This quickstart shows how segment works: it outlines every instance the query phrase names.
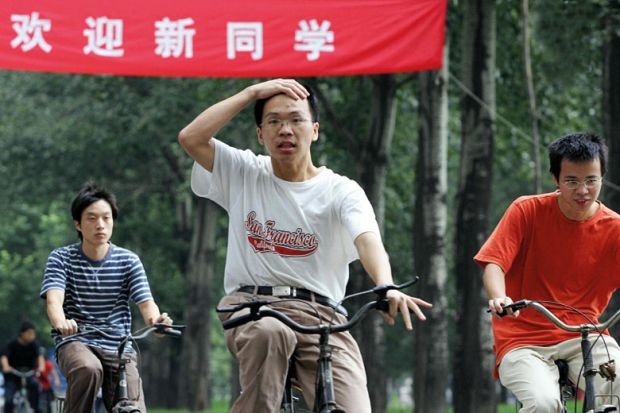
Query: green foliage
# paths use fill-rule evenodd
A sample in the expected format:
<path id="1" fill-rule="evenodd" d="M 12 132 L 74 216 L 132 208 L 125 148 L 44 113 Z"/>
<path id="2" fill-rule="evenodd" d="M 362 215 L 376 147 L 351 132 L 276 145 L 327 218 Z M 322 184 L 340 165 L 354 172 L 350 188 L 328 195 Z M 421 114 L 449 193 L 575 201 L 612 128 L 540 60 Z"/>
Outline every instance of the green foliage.
<path id="1" fill-rule="evenodd" d="M 191 162 L 175 141 L 179 130 L 208 106 L 254 82 L 250 80 L 112 77 L 0 71 L 0 279 L 0 345 L 13 336 L 22 319 L 33 320 L 49 345 L 45 309 L 38 293 L 47 256 L 52 249 L 77 241 L 68 208 L 74 194 L 89 178 L 108 186 L 118 195 L 121 211 L 112 241 L 139 253 L 146 268 L 159 306 L 181 322 L 187 290 L 184 282 L 191 231 L 191 197 L 188 181 Z M 553 2 L 531 1 L 532 59 L 537 100 L 544 176 L 547 170 L 545 144 L 564 133 L 576 130 L 601 131 L 601 52 L 602 36 L 601 17 L 606 11 L 606 0 Z M 532 147 L 527 138 L 530 128 L 522 58 L 520 2 L 497 0 L 497 116 L 495 154 L 491 227 L 515 197 L 532 192 Z M 417 106 L 414 82 L 407 82 L 397 93 L 397 116 L 385 194 L 385 241 L 397 282 L 413 275 L 412 240 L 417 124 Z M 361 176 L 357 166 L 359 143 L 368 133 L 372 79 L 363 76 L 307 79 L 319 88 L 330 108 L 322 106 L 320 138 L 313 148 L 314 161 L 353 178 Z M 448 258 L 451 263 L 455 191 L 457 186 L 460 143 L 460 101 L 464 93 L 452 79 L 449 86 L 448 189 Z M 414 362 L 412 336 L 400 326 L 387 329 L 388 358 L 386 368 L 394 379 L 409 375 Z M 234 145 L 260 151 L 250 107 L 218 133 L 218 137 Z M 230 362 L 218 322 L 213 322 L 212 353 L 215 397 L 226 396 Z M 459 78 L 462 1 L 451 0 L 448 14 L 451 76 Z M 213 287 L 214 298 L 223 294 L 222 278 L 226 244 L 227 215 L 222 214 L 218 225 L 216 277 Z M 453 303 L 453 284 L 457 271 L 453 269 L 447 292 Z M 553 190 L 549 180 L 545 179 L 545 190 Z M 397 75 L 400 82 L 409 75 Z"/>

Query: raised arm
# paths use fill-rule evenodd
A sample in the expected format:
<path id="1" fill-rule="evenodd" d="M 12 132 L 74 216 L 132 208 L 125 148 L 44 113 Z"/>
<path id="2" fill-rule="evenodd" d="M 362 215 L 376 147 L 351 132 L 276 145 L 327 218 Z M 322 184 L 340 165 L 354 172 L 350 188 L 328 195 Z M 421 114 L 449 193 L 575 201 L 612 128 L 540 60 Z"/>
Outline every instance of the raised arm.
<path id="1" fill-rule="evenodd" d="M 361 263 L 366 271 L 377 285 L 388 284 L 393 284 L 393 280 L 388 256 L 378 235 L 373 232 L 366 232 L 359 235 L 355 240 L 355 245 L 359 255 Z M 396 290 L 389 290 L 387 296 L 390 306 L 389 314 L 385 314 L 384 317 L 391 326 L 395 323 L 395 317 L 398 311 L 402 314 L 403 320 L 407 329 L 412 330 L 412 324 L 409 312 L 411 310 L 419 319 L 424 320 L 426 319 L 419 306 L 429 308 L 433 305 L 418 298 L 409 296 Z"/>
<path id="2" fill-rule="evenodd" d="M 182 147 L 193 159 L 210 172 L 213 170 L 215 154 L 215 145 L 211 139 L 220 129 L 234 118 L 242 109 L 255 100 L 269 97 L 277 94 L 284 93 L 295 99 L 304 99 L 309 95 L 304 87 L 293 79 L 275 79 L 269 81 L 253 85 L 230 97 L 211 106 L 199 115 L 179 133 L 178 139 Z"/>

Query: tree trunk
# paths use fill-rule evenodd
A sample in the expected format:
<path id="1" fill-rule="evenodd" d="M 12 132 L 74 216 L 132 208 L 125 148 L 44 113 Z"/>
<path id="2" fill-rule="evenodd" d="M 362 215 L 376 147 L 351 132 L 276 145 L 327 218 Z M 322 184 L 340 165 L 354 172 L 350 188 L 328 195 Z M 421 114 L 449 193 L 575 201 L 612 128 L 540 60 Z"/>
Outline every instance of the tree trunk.
<path id="1" fill-rule="evenodd" d="M 180 340 L 165 338 L 159 340 L 150 340 L 146 342 L 141 342 L 139 347 L 140 351 L 139 366 L 145 394 L 145 400 L 148 407 L 159 407 L 174 408 L 178 407 L 177 395 L 175 389 L 170 386 L 170 382 L 176 382 L 179 375 L 179 360 Z"/>
<path id="2" fill-rule="evenodd" d="M 617 30 L 620 25 L 620 2 L 616 0 L 609 0 L 608 13 L 605 19 L 606 32 L 604 44 L 603 93 L 604 136 L 609 147 L 609 155 L 605 189 L 605 204 L 616 212 L 620 212 L 620 35 Z M 616 291 L 609 305 L 607 314 L 610 315 L 620 308 L 620 292 Z M 620 340 L 620 324 L 610 328 L 611 333 L 616 340 Z"/>
<path id="3" fill-rule="evenodd" d="M 364 143 L 358 165 L 360 183 L 374 208 L 377 219 L 382 232 L 383 228 L 385 204 L 384 194 L 387 164 L 394 130 L 396 81 L 393 75 L 372 76 L 373 89 L 371 107 L 371 125 L 368 138 Z M 363 357 L 368 379 L 368 385 L 373 413 L 385 413 L 387 406 L 387 388 L 386 373 L 384 369 L 385 361 L 385 340 L 383 328 L 383 318 L 378 314 L 370 314 L 353 332 L 358 343 Z M 373 286 L 359 262 L 353 265 L 350 282 L 350 290 L 357 291 Z M 354 305 L 358 308 L 360 301 L 356 301 Z"/>
<path id="4" fill-rule="evenodd" d="M 523 45 L 524 61 L 525 77 L 528 94 L 528 105 L 530 117 L 532 140 L 532 160 L 534 164 L 534 194 L 542 193 L 542 179 L 539 144 L 540 146 L 540 140 L 538 126 L 536 99 L 531 63 L 530 42 L 529 13 L 529 0 L 522 0 L 523 20 Z"/>
<path id="5" fill-rule="evenodd" d="M 195 223 L 191 243 L 186 284 L 187 292 L 187 300 L 184 317 L 184 321 L 187 326 L 183 339 L 181 368 L 184 373 L 178 382 L 180 404 L 194 411 L 204 410 L 210 407 L 210 366 L 209 362 L 210 352 L 210 331 L 212 300 L 211 290 L 215 263 L 215 248 L 218 207 L 210 201 L 204 198 L 196 198 L 195 203 Z"/>
<path id="6" fill-rule="evenodd" d="M 486 110 L 467 94 L 462 98 L 461 109 L 462 134 L 460 168 L 457 191 L 456 242 L 457 298 L 457 346 L 455 358 L 454 408 L 456 413 L 495 413 L 497 401 L 496 388 L 491 375 L 495 360 L 492 350 L 492 337 L 489 317 L 486 313 L 487 300 L 483 290 L 481 272 L 472 259 L 486 238 L 490 203 L 495 127 L 495 49 L 496 45 L 495 26 L 495 4 L 493 0 L 465 0 L 464 6 L 462 82 L 466 87 L 488 105 L 490 111 Z"/>
<path id="7" fill-rule="evenodd" d="M 448 104 L 447 90 L 448 76 L 448 44 L 444 49 L 443 68 L 439 71 L 423 72 L 418 75 L 417 92 L 419 105 L 418 154 L 416 173 L 416 191 L 414 217 L 414 251 L 415 273 L 420 276 L 419 296 L 433 303 L 434 307 L 426 313 L 427 321 L 415 330 L 415 363 L 414 398 L 416 411 L 428 413 L 443 413 L 447 410 L 446 391 L 448 383 L 448 346 L 446 309 L 447 305 L 446 288 L 447 274 L 446 244 L 447 210 L 447 160 Z"/>

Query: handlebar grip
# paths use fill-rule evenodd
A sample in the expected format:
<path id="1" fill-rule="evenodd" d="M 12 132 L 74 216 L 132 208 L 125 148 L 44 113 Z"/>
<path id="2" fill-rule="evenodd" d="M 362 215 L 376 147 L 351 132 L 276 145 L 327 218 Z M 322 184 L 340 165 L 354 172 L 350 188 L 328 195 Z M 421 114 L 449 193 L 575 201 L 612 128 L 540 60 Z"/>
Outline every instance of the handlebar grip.
<path id="1" fill-rule="evenodd" d="M 172 336 L 179 337 L 183 335 L 183 331 L 182 331 L 185 327 L 185 325 L 180 325 L 160 323 L 157 323 L 152 326 L 156 329 L 155 333 L 160 334 Z"/>
<path id="2" fill-rule="evenodd" d="M 252 314 L 245 314 L 245 315 L 231 319 L 226 320 L 222 322 L 222 325 L 225 330 L 234 328 L 256 319 L 256 317 Z"/>
<path id="3" fill-rule="evenodd" d="M 166 335 L 177 337 L 181 337 L 183 334 L 183 332 L 179 330 L 173 329 L 167 329 L 162 332 L 162 333 Z"/>
<path id="4" fill-rule="evenodd" d="M 517 311 L 526 307 L 527 307 L 528 304 L 526 300 L 520 300 L 504 306 L 503 307 L 503 311 L 496 314 L 500 317 L 503 317 L 508 315 L 508 311 L 507 310 Z"/>
<path id="5" fill-rule="evenodd" d="M 389 311 L 389 302 L 387 299 L 383 299 L 379 301 L 377 301 L 376 309 L 386 313 L 390 312 Z"/>

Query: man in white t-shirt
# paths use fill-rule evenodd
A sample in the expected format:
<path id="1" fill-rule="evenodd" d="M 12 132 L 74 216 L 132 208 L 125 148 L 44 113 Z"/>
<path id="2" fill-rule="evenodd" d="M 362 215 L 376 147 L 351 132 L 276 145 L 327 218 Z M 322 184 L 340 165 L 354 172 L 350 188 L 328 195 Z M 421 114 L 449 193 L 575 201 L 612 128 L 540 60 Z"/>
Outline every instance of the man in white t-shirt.
<path id="1" fill-rule="evenodd" d="M 192 190 L 199 196 L 209 198 L 224 208 L 229 214 L 228 246 L 224 282 L 226 294 L 219 305 L 228 306 L 257 297 L 278 299 L 289 296 L 309 300 L 323 318 L 346 321 L 345 310 L 337 304 L 345 294 L 349 263 L 359 258 L 376 285 L 393 283 L 391 270 L 371 204 L 359 184 L 324 167 L 317 167 L 312 163 L 310 147 L 319 135 L 318 110 L 315 97 L 308 89 L 293 79 L 276 79 L 254 85 L 208 108 L 180 132 L 178 141 L 195 162 L 191 180 Z M 304 391 L 304 396 L 311 405 L 314 398 L 314 383 L 318 354 L 317 336 L 306 336 L 294 332 L 275 319 L 267 318 L 226 331 L 227 346 L 239 362 L 242 394 L 233 405 L 231 412 L 276 412 L 280 406 L 289 358 L 294 357 L 296 376 Z M 371 412 L 363 363 L 357 345 L 347 332 L 332 335 L 334 378 L 337 404 L 344 410 L 358 413 Z M 254 102 L 258 142 L 265 147 L 269 156 L 256 155 L 250 151 L 236 149 L 212 137 L 250 102 Z M 407 329 L 412 330 L 410 311 L 424 321 L 420 306 L 431 307 L 429 303 L 396 291 L 389 291 L 390 311 L 384 318 L 392 325 L 397 312 L 401 312 Z M 276 307 L 302 324 L 317 324 L 317 312 L 300 302 L 286 301 Z"/>

